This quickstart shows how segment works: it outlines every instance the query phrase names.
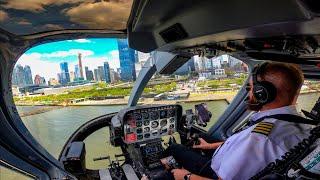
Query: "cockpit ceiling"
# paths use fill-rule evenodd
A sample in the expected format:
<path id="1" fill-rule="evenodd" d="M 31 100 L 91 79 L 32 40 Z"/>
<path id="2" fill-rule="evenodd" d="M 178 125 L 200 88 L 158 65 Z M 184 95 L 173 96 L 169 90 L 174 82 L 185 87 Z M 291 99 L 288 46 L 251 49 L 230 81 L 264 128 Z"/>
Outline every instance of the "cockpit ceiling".
<path id="1" fill-rule="evenodd" d="M 253 38 L 268 38 L 275 37 L 284 38 L 288 36 L 313 35 L 320 34 L 320 0 L 279 0 L 226 0 L 222 1 L 206 0 L 197 1 L 193 0 L 163 0 L 159 1 L 141 0 L 135 0 L 133 4 L 132 13 L 128 22 L 128 31 L 129 45 L 134 49 L 144 52 L 150 52 L 155 50 L 164 51 L 172 51 L 178 49 L 201 45 L 212 44 L 217 42 Z"/>
<path id="2" fill-rule="evenodd" d="M 20 35 L 25 35 L 54 30 L 73 29 L 95 29 L 118 30 L 125 30 L 130 13 L 132 4 L 132 0 L 0 0 L 0 28 L 13 34 Z"/>

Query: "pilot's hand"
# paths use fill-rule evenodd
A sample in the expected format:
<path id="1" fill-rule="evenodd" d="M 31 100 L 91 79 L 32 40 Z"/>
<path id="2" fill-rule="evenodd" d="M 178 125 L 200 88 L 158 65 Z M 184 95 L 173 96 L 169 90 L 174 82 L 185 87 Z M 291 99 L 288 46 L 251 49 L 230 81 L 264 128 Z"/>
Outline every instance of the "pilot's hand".
<path id="1" fill-rule="evenodd" d="M 184 176 L 188 174 L 189 173 L 191 173 L 187 170 L 182 168 L 183 169 L 175 169 L 171 170 L 171 172 L 173 175 L 175 179 L 176 180 L 184 180 Z"/>
<path id="2" fill-rule="evenodd" d="M 206 142 L 203 138 L 199 138 L 200 144 L 196 145 L 193 145 L 193 148 L 202 149 L 211 149 L 210 146 L 210 144 Z"/>
<path id="3" fill-rule="evenodd" d="M 147 177 L 144 173 L 141 178 L 141 180 L 149 180 L 148 175 Z"/>

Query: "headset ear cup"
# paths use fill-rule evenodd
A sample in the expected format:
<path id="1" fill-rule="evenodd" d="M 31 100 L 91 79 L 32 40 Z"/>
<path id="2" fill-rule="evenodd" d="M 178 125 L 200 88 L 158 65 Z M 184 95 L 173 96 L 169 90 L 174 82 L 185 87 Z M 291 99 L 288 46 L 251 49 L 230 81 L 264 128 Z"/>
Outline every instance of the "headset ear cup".
<path id="1" fill-rule="evenodd" d="M 270 82 L 266 81 L 263 81 L 261 82 L 263 85 L 267 90 L 269 95 L 268 98 L 267 103 L 271 102 L 275 99 L 277 94 L 277 90 L 275 86 Z"/>
<path id="2" fill-rule="evenodd" d="M 267 81 L 264 81 L 260 82 L 254 86 L 253 93 L 257 101 L 262 105 L 263 105 L 272 101 L 275 99 L 277 91 L 276 90 L 275 86 L 271 83 Z"/>
<path id="3" fill-rule="evenodd" d="M 262 105 L 265 104 L 268 98 L 268 96 L 269 96 L 267 91 L 264 86 L 260 84 L 260 82 L 256 84 L 253 89 L 253 94 L 257 102 Z"/>

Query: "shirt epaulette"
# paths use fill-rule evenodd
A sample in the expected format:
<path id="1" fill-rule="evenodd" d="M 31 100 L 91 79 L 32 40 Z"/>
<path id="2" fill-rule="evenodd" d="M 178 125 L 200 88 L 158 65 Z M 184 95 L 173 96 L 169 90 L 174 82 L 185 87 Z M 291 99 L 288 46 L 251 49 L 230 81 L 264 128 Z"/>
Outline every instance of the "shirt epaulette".
<path id="1" fill-rule="evenodd" d="M 259 123 L 258 123 L 254 129 L 253 128 L 252 133 L 257 133 L 262 134 L 266 136 L 268 136 L 270 133 L 274 125 L 273 123 L 267 122 L 261 122 Z"/>

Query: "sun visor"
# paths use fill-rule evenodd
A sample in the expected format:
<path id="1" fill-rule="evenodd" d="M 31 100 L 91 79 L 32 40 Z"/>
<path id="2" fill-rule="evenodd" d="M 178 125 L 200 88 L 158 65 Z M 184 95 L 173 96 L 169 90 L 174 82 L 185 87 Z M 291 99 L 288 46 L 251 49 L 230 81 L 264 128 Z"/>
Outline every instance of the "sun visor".
<path id="1" fill-rule="evenodd" d="M 156 66 L 157 71 L 161 74 L 166 75 L 166 74 L 169 75 L 173 73 L 184 64 L 193 56 L 189 55 L 174 54 L 166 52 L 154 52 L 155 54 L 153 55 L 154 61 L 154 63 Z"/>

